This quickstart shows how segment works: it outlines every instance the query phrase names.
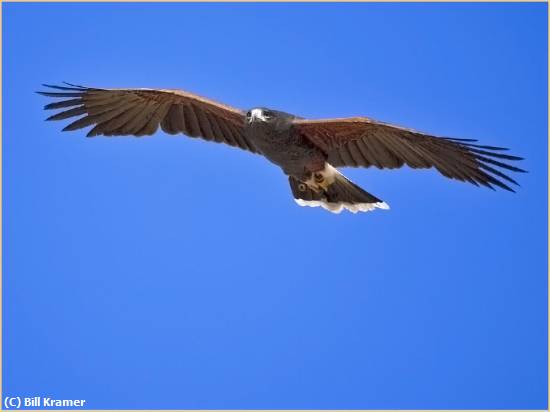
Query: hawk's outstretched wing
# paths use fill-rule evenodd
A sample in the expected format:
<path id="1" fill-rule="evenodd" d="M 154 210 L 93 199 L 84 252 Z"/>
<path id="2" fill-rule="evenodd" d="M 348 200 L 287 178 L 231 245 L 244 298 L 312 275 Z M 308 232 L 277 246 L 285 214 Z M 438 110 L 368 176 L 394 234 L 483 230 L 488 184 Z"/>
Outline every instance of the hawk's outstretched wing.
<path id="1" fill-rule="evenodd" d="M 63 130 L 74 130 L 93 125 L 87 136 L 103 135 L 108 136 L 122 136 L 127 135 L 138 136 L 151 135 L 156 132 L 159 126 L 166 132 L 170 134 L 182 133 L 192 137 L 199 137 L 212 141 L 224 143 L 253 152 L 258 152 L 244 134 L 245 113 L 240 110 L 193 94 L 178 90 L 158 89 L 99 89 L 67 84 L 67 86 L 43 85 L 59 91 L 37 92 L 41 94 L 50 97 L 67 99 L 48 104 L 45 109 L 71 108 L 47 118 L 50 120 L 59 120 L 84 115 L 67 126 Z"/>
<path id="2" fill-rule="evenodd" d="M 437 137 L 376 121 L 364 117 L 350 118 L 311 120 L 294 120 L 295 130 L 325 152 L 328 156 L 328 162 L 334 166 L 397 168 L 407 165 L 413 168 L 435 168 L 446 177 L 489 187 L 494 185 L 510 191 L 514 191 L 504 181 L 518 185 L 518 183 L 495 167 L 518 172 L 525 172 L 524 170 L 503 162 L 502 160 L 515 161 L 523 158 L 502 153 L 505 148 L 473 144 L 477 140 L 444 138 Z"/>

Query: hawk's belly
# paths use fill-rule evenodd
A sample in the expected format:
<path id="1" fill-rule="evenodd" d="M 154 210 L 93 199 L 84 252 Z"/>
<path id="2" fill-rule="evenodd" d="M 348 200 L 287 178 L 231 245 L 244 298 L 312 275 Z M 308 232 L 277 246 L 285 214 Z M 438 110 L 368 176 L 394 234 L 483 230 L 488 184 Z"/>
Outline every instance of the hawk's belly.
<path id="1" fill-rule="evenodd" d="M 254 128 L 249 135 L 250 140 L 254 142 L 255 147 L 271 162 L 282 168 L 285 174 L 300 177 L 309 172 L 320 170 L 324 168 L 326 157 L 320 150 L 299 136 L 294 135 L 291 130 L 258 130 L 258 128 Z"/>

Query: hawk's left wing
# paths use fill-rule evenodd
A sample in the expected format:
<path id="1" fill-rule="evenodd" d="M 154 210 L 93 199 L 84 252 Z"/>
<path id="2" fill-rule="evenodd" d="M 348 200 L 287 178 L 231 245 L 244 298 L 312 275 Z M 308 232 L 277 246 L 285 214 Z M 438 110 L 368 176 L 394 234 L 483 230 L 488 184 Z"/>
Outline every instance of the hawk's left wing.
<path id="1" fill-rule="evenodd" d="M 525 171 L 501 160 L 515 161 L 523 158 L 502 153 L 505 148 L 473 144 L 477 140 L 444 138 L 430 135 L 380 122 L 364 117 L 314 120 L 294 120 L 294 126 L 296 131 L 322 150 L 328 155 L 328 162 L 334 166 L 368 167 L 373 166 L 380 168 L 399 168 L 406 165 L 412 168 L 435 168 L 446 177 L 489 187 L 494 185 L 510 191 L 515 191 L 503 181 L 519 184 L 494 166 L 521 173 Z"/>

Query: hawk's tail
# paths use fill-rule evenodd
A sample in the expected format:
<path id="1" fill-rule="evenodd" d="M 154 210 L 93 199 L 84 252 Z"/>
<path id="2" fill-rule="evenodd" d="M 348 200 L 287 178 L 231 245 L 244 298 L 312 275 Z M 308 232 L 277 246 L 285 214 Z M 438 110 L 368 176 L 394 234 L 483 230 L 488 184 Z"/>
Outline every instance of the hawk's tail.
<path id="1" fill-rule="evenodd" d="M 289 180 L 292 192 L 296 202 L 302 206 L 321 207 L 333 213 L 340 213 L 343 209 L 347 209 L 353 213 L 370 211 L 376 208 L 389 209 L 389 207 L 386 203 L 365 191 L 361 188 L 349 180 L 337 170 L 327 163 L 324 170 L 315 174 L 308 181 L 303 182 L 289 175 Z"/>

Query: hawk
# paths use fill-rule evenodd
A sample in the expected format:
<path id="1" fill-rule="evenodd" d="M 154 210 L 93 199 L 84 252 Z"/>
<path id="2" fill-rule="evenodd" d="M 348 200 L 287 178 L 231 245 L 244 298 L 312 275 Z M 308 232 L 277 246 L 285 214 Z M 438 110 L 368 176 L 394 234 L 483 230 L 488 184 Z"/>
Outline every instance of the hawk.
<path id="1" fill-rule="evenodd" d="M 412 168 L 434 168 L 446 177 L 492 188 L 497 187 L 514 192 L 509 184 L 519 184 L 502 171 L 526 172 L 508 162 L 523 159 L 502 152 L 507 148 L 475 144 L 476 140 L 438 137 L 363 117 L 338 118 L 311 120 L 277 110 L 260 107 L 245 111 L 184 91 L 168 89 L 114 89 L 94 88 L 65 83 L 65 86 L 43 85 L 51 90 L 38 92 L 44 96 L 63 99 L 47 104 L 44 109 L 65 109 L 46 120 L 59 120 L 82 116 L 65 127 L 62 131 L 70 131 L 93 126 L 86 136 L 141 136 L 152 135 L 160 128 L 168 134 L 180 134 L 226 144 L 260 155 L 279 167 L 288 177 L 294 199 L 301 206 L 321 207 L 336 214 L 346 209 L 354 213 L 390 208 L 385 202 L 356 185 L 338 171 L 337 167 L 376 167 L 380 169 L 394 169 L 406 165 Z"/>

